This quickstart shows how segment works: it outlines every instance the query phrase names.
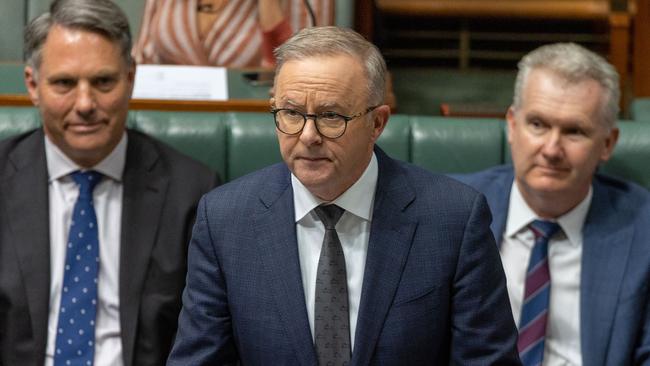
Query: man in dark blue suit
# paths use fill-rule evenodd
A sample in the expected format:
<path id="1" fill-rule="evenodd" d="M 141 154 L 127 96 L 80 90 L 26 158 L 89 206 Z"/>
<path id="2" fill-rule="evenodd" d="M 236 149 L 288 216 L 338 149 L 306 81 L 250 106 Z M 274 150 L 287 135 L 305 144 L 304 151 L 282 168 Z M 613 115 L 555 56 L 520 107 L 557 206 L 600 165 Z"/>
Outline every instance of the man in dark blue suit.
<path id="1" fill-rule="evenodd" d="M 511 148 L 513 164 L 458 178 L 473 186 L 486 195 L 494 217 L 491 228 L 500 245 L 500 252 L 506 273 L 512 309 L 522 335 L 519 344 L 522 362 L 527 365 L 536 347 L 544 365 L 650 365 L 650 297 L 647 292 L 650 280 L 650 193 L 637 185 L 597 174 L 598 165 L 610 158 L 618 136 L 616 125 L 619 95 L 618 77 L 614 68 L 599 56 L 575 44 L 556 44 L 539 48 L 522 59 L 516 81 L 514 102 L 507 114 L 508 138 Z M 541 342 L 526 349 L 524 342 L 532 339 L 530 328 L 523 324 L 529 303 L 527 294 L 535 276 L 528 266 L 537 246 L 531 222 L 544 219 L 560 226 L 548 243 L 546 266 L 550 274 L 549 299 L 544 309 L 546 318 L 540 326 Z"/>
<path id="2" fill-rule="evenodd" d="M 206 195 L 200 204 L 189 252 L 189 269 L 177 337 L 168 365 L 220 365 L 224 364 L 267 365 L 518 365 L 515 328 L 508 302 L 505 281 L 496 246 L 489 228 L 490 214 L 483 196 L 461 184 L 392 159 L 374 145 L 387 123 L 390 108 L 383 104 L 386 66 L 377 49 L 354 31 L 333 27 L 304 29 L 276 51 L 278 66 L 271 104 L 284 163 L 272 166 L 242 178 Z"/>

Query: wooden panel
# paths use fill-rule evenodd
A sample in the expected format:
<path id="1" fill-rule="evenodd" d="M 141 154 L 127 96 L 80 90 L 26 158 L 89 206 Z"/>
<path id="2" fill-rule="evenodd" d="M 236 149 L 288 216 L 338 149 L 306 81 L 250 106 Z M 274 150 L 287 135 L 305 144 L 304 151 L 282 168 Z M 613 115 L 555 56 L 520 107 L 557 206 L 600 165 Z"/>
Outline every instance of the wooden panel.
<path id="1" fill-rule="evenodd" d="M 356 0 L 354 12 L 355 24 L 354 29 L 370 41 L 374 40 L 373 39 L 374 33 L 374 27 L 373 0 Z"/>
<path id="2" fill-rule="evenodd" d="M 236 111 L 259 112 L 265 112 L 270 110 L 270 108 L 268 100 L 240 99 L 236 99 L 225 101 L 189 101 L 167 100 L 141 99 L 132 99 L 130 103 L 130 109 L 137 110 L 152 110 L 175 111 Z M 5 94 L 0 94 L 0 106 L 32 106 L 32 102 L 27 95 Z"/>
<path id="3" fill-rule="evenodd" d="M 626 109 L 628 96 L 626 87 L 629 74 L 629 56 L 630 52 L 629 48 L 630 40 L 630 17 L 628 13 L 624 12 L 615 12 L 610 15 L 610 44 L 609 61 L 616 69 L 620 77 L 620 81 L 621 98 L 619 102 L 624 115 L 626 113 Z"/>
<path id="4" fill-rule="evenodd" d="M 506 17 L 568 19 L 602 19 L 606 20 L 610 12 L 609 1 L 603 0 L 577 0 L 573 1 L 563 0 L 546 1 L 538 0 L 494 0 L 490 1 L 478 0 L 377 0 L 377 6 L 381 10 L 388 13 L 410 15 L 443 16 L 488 17 Z"/>
<path id="5" fill-rule="evenodd" d="M 631 14 L 626 7 L 627 1 L 616 0 L 462 0 L 376 0 L 377 7 L 386 14 L 409 16 L 440 17 L 455 17 L 463 19 L 477 19 L 486 18 L 585 21 L 607 24 L 609 40 L 609 59 L 619 73 L 623 98 L 621 99 L 622 107 L 627 105 L 626 85 L 629 74 Z M 643 70 L 635 79 L 635 89 L 644 95 L 650 94 L 650 26 L 650 0 L 640 0 L 639 16 L 646 16 L 635 22 L 636 29 L 635 47 L 639 50 L 635 62 L 635 70 Z M 468 64 L 461 59 L 461 66 Z M 612 11 L 612 5 L 616 10 Z"/>
<path id="6" fill-rule="evenodd" d="M 650 96 L 650 0 L 636 0 L 637 9 L 634 21 L 634 86 L 634 91 L 635 97 L 646 97 Z"/>

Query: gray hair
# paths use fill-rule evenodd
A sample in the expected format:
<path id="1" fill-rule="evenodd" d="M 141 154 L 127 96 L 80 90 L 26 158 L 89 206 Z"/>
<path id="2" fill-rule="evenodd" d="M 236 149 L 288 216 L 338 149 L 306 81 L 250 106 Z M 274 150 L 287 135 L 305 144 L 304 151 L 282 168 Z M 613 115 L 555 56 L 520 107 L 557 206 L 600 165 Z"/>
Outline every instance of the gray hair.
<path id="1" fill-rule="evenodd" d="M 378 48 L 353 30 L 332 26 L 320 27 L 304 28 L 283 44 L 273 51 L 277 61 L 276 76 L 285 62 L 292 60 L 297 60 L 309 57 L 320 56 L 329 56 L 341 54 L 345 54 L 358 59 L 364 67 L 368 81 L 367 90 L 368 102 L 372 105 L 383 105 L 387 70 L 386 64 Z"/>
<path id="2" fill-rule="evenodd" d="M 81 30 L 100 34 L 115 42 L 119 43 L 123 60 L 129 65 L 133 64 L 131 53 L 132 38 L 127 17 L 121 9 L 111 0 L 56 0 L 51 3 L 49 11 L 35 18 L 26 26 L 24 34 L 24 55 L 27 65 L 33 68 L 36 73 L 41 65 L 42 57 L 42 48 L 51 29 L 56 25 L 68 28 Z"/>
<path id="3" fill-rule="evenodd" d="M 570 82 L 578 82 L 586 80 L 594 80 L 602 86 L 606 94 L 606 100 L 602 100 L 602 109 L 601 114 L 605 127 L 611 128 L 615 126 L 619 110 L 619 102 L 620 94 L 618 74 L 614 67 L 602 57 L 587 49 L 574 43 L 557 43 L 540 47 L 527 54 L 518 64 L 519 71 L 516 78 L 513 105 L 516 110 L 522 103 L 522 93 L 528 76 L 533 69 L 544 69 L 555 73 Z"/>

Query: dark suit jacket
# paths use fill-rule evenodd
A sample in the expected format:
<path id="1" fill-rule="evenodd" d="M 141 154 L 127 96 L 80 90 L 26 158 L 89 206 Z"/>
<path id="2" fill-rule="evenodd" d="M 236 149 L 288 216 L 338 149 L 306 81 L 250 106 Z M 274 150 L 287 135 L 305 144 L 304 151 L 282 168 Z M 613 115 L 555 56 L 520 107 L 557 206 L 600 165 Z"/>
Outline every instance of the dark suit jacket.
<path id="1" fill-rule="evenodd" d="M 650 365 L 650 297 L 648 292 L 650 284 L 650 193 L 639 186 L 597 174 L 593 182 L 593 198 L 584 224 L 580 303 L 581 344 L 583 365 Z M 495 237 L 501 240 L 505 228 L 509 204 L 509 197 L 514 177 L 512 166 L 501 166 L 475 174 L 456 177 L 485 194 L 494 217 L 492 228 Z"/>
<path id="2" fill-rule="evenodd" d="M 516 331 L 508 303 L 505 280 L 496 245 L 489 229 L 490 214 L 483 196 L 467 187 L 442 176 L 433 175 L 413 166 L 392 160 L 377 148 L 379 171 L 355 341 L 351 365 L 447 365 L 450 361 L 462 365 L 519 365 L 516 350 Z M 190 246 L 188 276 L 179 323 L 179 331 L 168 365 L 223 365 L 239 361 L 245 365 L 316 365 L 317 361 L 309 326 L 298 254 L 290 173 L 285 164 L 277 164 L 225 185 L 205 196 L 200 204 Z"/>
<path id="3" fill-rule="evenodd" d="M 119 286 L 120 311 L 124 365 L 163 365 L 172 344 L 181 305 L 180 298 L 185 279 L 187 246 L 195 215 L 196 205 L 201 196 L 218 182 L 218 177 L 204 166 L 137 132 L 129 131 L 124 179 Z M 43 366 L 47 335 L 50 282 L 50 258 L 48 200 L 48 178 L 42 129 L 0 142 L 0 365 Z"/>

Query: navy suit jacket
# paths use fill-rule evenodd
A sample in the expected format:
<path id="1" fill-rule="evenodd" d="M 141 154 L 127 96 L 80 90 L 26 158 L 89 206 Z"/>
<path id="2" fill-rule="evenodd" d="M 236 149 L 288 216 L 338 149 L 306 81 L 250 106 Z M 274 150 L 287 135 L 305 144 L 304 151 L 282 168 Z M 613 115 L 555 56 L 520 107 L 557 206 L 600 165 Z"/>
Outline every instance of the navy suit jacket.
<path id="1" fill-rule="evenodd" d="M 583 247 L 580 294 L 580 321 L 581 345 L 583 365 L 650 365 L 650 297 L 648 292 L 650 283 L 650 192 L 638 186 L 609 177 L 597 174 L 593 182 L 593 196 L 583 229 Z M 486 196 L 494 218 L 491 227 L 495 237 L 500 241 L 504 233 L 508 212 L 510 192 L 514 178 L 512 166 L 500 166 L 485 171 L 456 178 L 476 188 Z"/>
<path id="2" fill-rule="evenodd" d="M 175 333 L 186 269 L 186 253 L 198 201 L 201 195 L 219 183 L 217 175 L 201 164 L 138 132 L 129 131 L 123 182 L 119 279 L 120 319 L 123 363 L 127 366 L 155 366 L 164 364 L 171 348 Z M 44 365 L 50 301 L 50 252 L 48 179 L 43 130 L 40 129 L 0 142 L 0 365 L 40 366 Z"/>
<path id="3" fill-rule="evenodd" d="M 489 228 L 490 216 L 484 197 L 468 187 L 445 177 L 431 174 L 408 164 L 395 161 L 376 148 L 379 171 L 355 341 L 351 365 L 447 365 L 450 361 L 461 365 L 519 365 L 516 349 L 516 330 L 509 307 L 504 275 L 495 243 Z M 316 365 L 317 361 L 307 314 L 299 260 L 292 188 L 289 169 L 283 164 L 278 164 L 241 178 L 209 193 L 200 202 L 190 247 L 187 281 L 176 341 L 167 365 L 220 365 L 240 362 L 245 365 Z"/>

